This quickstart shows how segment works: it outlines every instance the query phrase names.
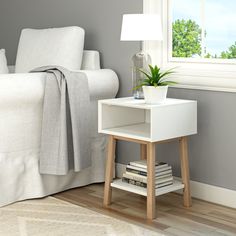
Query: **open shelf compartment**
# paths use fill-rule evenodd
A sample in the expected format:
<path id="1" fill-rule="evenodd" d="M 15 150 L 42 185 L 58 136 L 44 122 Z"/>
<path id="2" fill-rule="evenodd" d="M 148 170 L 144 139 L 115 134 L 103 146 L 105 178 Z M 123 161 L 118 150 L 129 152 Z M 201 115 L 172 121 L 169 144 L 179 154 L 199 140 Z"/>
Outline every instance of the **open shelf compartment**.
<path id="1" fill-rule="evenodd" d="M 101 103 L 99 110 L 99 132 L 109 134 L 137 139 L 140 139 L 146 141 L 151 141 L 150 113 L 150 109 L 130 107 L 119 106 Z"/>
<path id="2" fill-rule="evenodd" d="M 145 188 L 134 185 L 124 182 L 122 182 L 122 179 L 115 179 L 111 184 L 112 187 L 123 190 L 135 193 L 140 195 L 147 196 L 147 189 Z M 158 196 L 171 192 L 183 189 L 184 188 L 184 184 L 181 182 L 177 180 L 174 180 L 173 184 L 168 186 L 157 189 L 156 190 L 156 194 L 154 195 Z"/>

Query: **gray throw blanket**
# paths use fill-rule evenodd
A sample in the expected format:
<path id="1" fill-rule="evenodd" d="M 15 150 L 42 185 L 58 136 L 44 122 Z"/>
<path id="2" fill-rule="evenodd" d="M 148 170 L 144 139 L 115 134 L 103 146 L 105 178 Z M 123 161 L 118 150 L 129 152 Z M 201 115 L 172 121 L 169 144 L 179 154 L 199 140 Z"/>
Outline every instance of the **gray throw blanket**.
<path id="1" fill-rule="evenodd" d="M 72 169 L 77 172 L 91 165 L 90 150 L 90 144 L 89 129 L 90 125 L 89 118 L 89 108 L 90 98 L 87 78 L 86 75 L 80 72 L 71 72 L 66 69 L 61 67 L 50 66 L 35 69 L 31 72 L 46 72 L 45 90 L 43 110 L 42 133 L 41 139 L 40 162 L 40 173 L 44 174 L 59 175 L 65 175 Z"/>

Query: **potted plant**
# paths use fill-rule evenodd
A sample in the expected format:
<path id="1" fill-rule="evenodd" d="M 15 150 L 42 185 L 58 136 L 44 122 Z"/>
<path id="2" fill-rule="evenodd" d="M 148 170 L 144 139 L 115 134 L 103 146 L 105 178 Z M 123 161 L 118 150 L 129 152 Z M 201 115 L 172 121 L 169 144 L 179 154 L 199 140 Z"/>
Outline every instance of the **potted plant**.
<path id="1" fill-rule="evenodd" d="M 137 89 L 141 87 L 143 88 L 144 96 L 144 98 L 147 104 L 156 104 L 164 102 L 166 99 L 168 88 L 169 85 L 173 85 L 177 83 L 173 81 L 166 80 L 169 75 L 175 73 L 172 68 L 168 70 L 164 71 L 160 71 L 162 70 L 156 65 L 153 67 L 154 66 L 149 65 L 150 71 L 151 72 L 146 72 L 142 70 L 138 70 L 145 75 L 146 79 L 144 79 L 142 83 L 133 89 Z"/>

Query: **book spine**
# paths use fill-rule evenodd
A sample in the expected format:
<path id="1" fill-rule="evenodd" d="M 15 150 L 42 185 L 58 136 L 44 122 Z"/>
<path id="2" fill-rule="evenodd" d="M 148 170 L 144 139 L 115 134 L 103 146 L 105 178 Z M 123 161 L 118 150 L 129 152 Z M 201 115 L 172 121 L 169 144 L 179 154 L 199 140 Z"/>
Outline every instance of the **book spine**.
<path id="1" fill-rule="evenodd" d="M 128 172 L 133 173 L 138 175 L 147 176 L 147 172 L 145 171 L 137 170 L 132 168 L 126 167 L 126 172 Z M 172 172 L 172 171 L 171 167 L 167 167 L 169 168 L 162 171 L 160 170 L 161 171 L 156 171 L 155 175 L 158 176 L 162 175 L 165 171 L 170 171 L 171 174 Z"/>
<path id="2" fill-rule="evenodd" d="M 142 164 L 134 162 L 130 162 L 129 165 L 135 167 L 140 168 L 146 170 L 147 169 L 147 165 Z M 155 167 L 157 170 L 160 169 L 168 167 L 168 164 L 166 163 L 156 163 Z"/>
<path id="3" fill-rule="evenodd" d="M 128 165 L 127 164 L 126 169 L 128 168 L 129 169 L 145 172 L 146 174 L 147 170 L 147 169 L 134 166 L 130 165 Z M 161 168 L 156 168 L 155 171 L 157 173 L 168 170 L 172 169 L 171 166 L 164 166 L 162 167 L 161 165 Z"/>
<path id="4" fill-rule="evenodd" d="M 146 183 L 147 181 L 147 177 L 145 176 L 138 175 L 130 173 L 124 173 L 123 176 L 124 177 L 128 179 L 132 179 L 133 180 L 142 182 Z"/>
<path id="5" fill-rule="evenodd" d="M 162 171 L 155 174 L 156 177 L 160 176 L 167 175 L 167 174 L 172 175 L 172 170 L 164 170 L 166 171 Z"/>
<path id="6" fill-rule="evenodd" d="M 130 165 L 126 165 L 128 166 L 125 168 L 127 168 L 139 171 L 146 172 L 147 172 L 147 169 L 134 166 Z"/>
<path id="7" fill-rule="evenodd" d="M 122 180 L 124 182 L 134 185 L 142 187 L 147 188 L 147 184 L 142 182 L 130 179 L 129 179 L 125 177 L 123 177 Z"/>
<path id="8" fill-rule="evenodd" d="M 145 188 L 147 188 L 147 183 L 145 183 L 138 181 L 129 179 L 125 177 L 122 177 L 122 181 L 133 185 Z M 166 186 L 174 184 L 173 183 L 173 181 L 171 181 L 164 183 L 160 184 L 156 184 L 155 187 L 155 189 L 161 188 Z"/>
<path id="9" fill-rule="evenodd" d="M 173 184 L 173 181 L 169 182 L 168 182 L 161 184 L 157 185 L 156 188 L 157 189 L 168 186 Z"/>
<path id="10" fill-rule="evenodd" d="M 147 183 L 147 176 L 143 176 L 133 173 L 127 172 L 123 174 L 123 178 L 124 177 L 138 181 L 140 181 L 146 183 Z M 156 176 L 155 179 L 156 182 L 161 181 L 165 179 L 170 179 L 172 178 L 173 180 L 172 174 L 170 173 L 168 174 L 167 174 L 160 176 Z"/>
<path id="11" fill-rule="evenodd" d="M 133 169 L 131 169 L 127 167 L 126 170 L 128 172 L 134 173 L 140 175 L 147 176 L 147 172 L 142 171 Z"/>
<path id="12" fill-rule="evenodd" d="M 129 165 L 129 166 L 134 167 L 140 168 L 144 170 L 147 170 L 147 164 L 142 164 L 134 162 L 130 162 Z M 157 170 L 168 167 L 168 164 L 163 162 L 159 162 L 161 163 L 156 163 L 155 168 Z"/>
<path id="13" fill-rule="evenodd" d="M 166 178 L 172 178 L 170 177 L 174 178 L 173 177 L 171 173 L 169 174 L 162 175 L 160 176 L 156 176 L 155 179 L 158 180 Z"/>
<path id="14" fill-rule="evenodd" d="M 167 182 L 173 182 L 173 177 L 171 176 L 172 177 L 163 178 L 156 180 L 156 184 L 161 184 Z"/>

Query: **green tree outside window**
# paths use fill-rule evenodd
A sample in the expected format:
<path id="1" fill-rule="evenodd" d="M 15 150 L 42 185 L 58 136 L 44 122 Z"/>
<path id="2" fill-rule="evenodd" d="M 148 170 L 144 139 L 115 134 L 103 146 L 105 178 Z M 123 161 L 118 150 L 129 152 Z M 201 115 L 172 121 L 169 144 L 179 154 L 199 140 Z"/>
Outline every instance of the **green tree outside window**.
<path id="1" fill-rule="evenodd" d="M 229 47 L 228 51 L 223 51 L 221 54 L 221 58 L 226 59 L 231 59 L 236 58 L 236 42 L 231 46 Z"/>
<path id="2" fill-rule="evenodd" d="M 197 56 L 201 57 L 201 36 L 202 30 L 198 24 L 194 21 L 189 19 L 190 20 L 177 19 L 172 25 L 172 56 L 175 57 L 192 58 Z M 227 49 L 229 50 L 223 51 L 219 54 L 221 55 L 212 55 L 209 53 L 205 53 L 207 54 L 203 57 L 206 58 L 214 58 L 231 59 L 235 59 L 236 57 L 236 42 Z M 206 36 L 206 31 L 205 33 L 205 38 Z"/>
<path id="3" fill-rule="evenodd" d="M 183 20 L 176 20 L 173 24 L 172 28 L 173 30 L 172 35 L 173 33 L 172 52 L 172 56 L 175 57 L 192 57 L 196 55 L 201 55 L 201 29 L 197 23 L 195 21 L 191 20 L 185 20 L 181 19 Z"/>

